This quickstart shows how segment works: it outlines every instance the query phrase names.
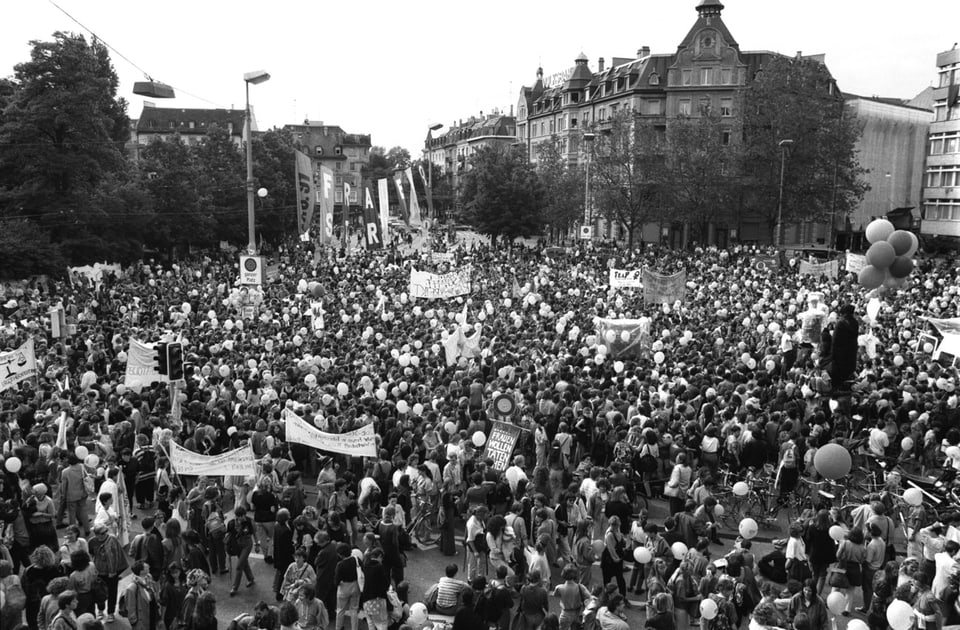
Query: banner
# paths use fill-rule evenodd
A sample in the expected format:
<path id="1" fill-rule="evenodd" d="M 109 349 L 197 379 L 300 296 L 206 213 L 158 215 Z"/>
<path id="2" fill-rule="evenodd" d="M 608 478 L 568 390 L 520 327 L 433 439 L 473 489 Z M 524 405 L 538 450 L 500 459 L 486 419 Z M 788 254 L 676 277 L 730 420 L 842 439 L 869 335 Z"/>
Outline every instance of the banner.
<path id="1" fill-rule="evenodd" d="M 681 271 L 669 276 L 659 274 L 643 268 L 644 301 L 649 303 L 672 304 L 684 300 L 686 287 L 686 271 Z"/>
<path id="2" fill-rule="evenodd" d="M 169 454 L 171 467 L 178 475 L 199 476 L 255 476 L 257 472 L 255 455 L 250 443 L 243 447 L 218 455 L 209 456 L 193 452 L 179 445 L 171 440 L 169 444 Z"/>
<path id="3" fill-rule="evenodd" d="M 103 279 L 104 275 L 111 274 L 118 277 L 122 272 L 122 266 L 118 263 L 111 264 L 98 262 L 93 265 L 87 265 L 79 267 L 68 268 L 68 274 L 73 280 L 73 276 L 81 276 L 85 278 L 95 285 L 99 286 Z"/>
<path id="4" fill-rule="evenodd" d="M 398 197 L 401 214 L 405 222 L 409 227 L 411 224 L 410 217 L 407 206 L 406 199 L 402 183 L 403 175 L 403 171 L 397 171 L 394 175 L 394 183 L 398 193 Z"/>
<path id="5" fill-rule="evenodd" d="M 0 354 L 0 392 L 16 387 L 21 382 L 37 376 L 37 371 L 34 341 L 31 337 L 15 351 Z"/>
<path id="6" fill-rule="evenodd" d="M 611 268 L 609 272 L 609 289 L 624 288 L 638 288 L 642 287 L 642 269 L 632 270 L 624 270 Z"/>
<path id="7" fill-rule="evenodd" d="M 511 464 L 511 458 L 521 431 L 520 427 L 509 423 L 494 421 L 493 426 L 487 439 L 482 457 L 485 460 L 489 458 L 493 461 L 493 468 L 498 471 L 505 471 Z"/>
<path id="8" fill-rule="evenodd" d="M 316 192 L 314 183 L 312 162 L 308 156 L 299 150 L 295 150 L 295 182 L 298 203 L 297 208 L 298 233 L 302 235 L 309 233 L 315 209 Z"/>
<path id="9" fill-rule="evenodd" d="M 127 353 L 127 366 L 124 381 L 125 386 L 138 389 L 156 382 L 168 382 L 168 375 L 159 373 L 158 355 L 153 344 L 144 344 L 131 337 L 129 341 L 129 347 Z"/>
<path id="10" fill-rule="evenodd" d="M 384 246 L 381 228 L 380 218 L 374 205 L 370 190 L 366 187 L 365 194 L 365 202 L 363 211 L 364 233 L 364 241 L 367 249 L 380 249 Z"/>
<path id="11" fill-rule="evenodd" d="M 302 444 L 325 451 L 357 456 L 377 457 L 377 452 L 376 435 L 372 424 L 365 425 L 351 432 L 340 434 L 327 433 L 310 424 L 292 412 L 286 415 L 286 438 L 288 442 Z"/>
<path id="12" fill-rule="evenodd" d="M 434 264 L 449 264 L 455 262 L 455 254 L 452 252 L 431 252 L 429 256 L 430 262 Z"/>
<path id="13" fill-rule="evenodd" d="M 471 286 L 472 266 L 468 265 L 458 270 L 444 274 L 435 274 L 421 271 L 411 268 L 409 287 L 409 297 L 432 299 L 453 297 L 470 293 Z"/>
<path id="14" fill-rule="evenodd" d="M 331 244 L 333 233 L 334 180 L 333 170 L 330 167 L 324 166 L 320 166 L 320 190 L 316 193 L 320 204 L 320 240 L 321 244 L 327 245 Z"/>
<path id="15" fill-rule="evenodd" d="M 381 233 L 385 243 L 389 240 L 389 228 L 388 224 L 389 212 L 389 185 L 386 177 L 378 180 L 379 214 L 380 219 Z"/>
<path id="16" fill-rule="evenodd" d="M 421 213 L 415 187 L 415 185 L 412 167 L 407 167 L 405 172 L 410 184 L 410 198 L 409 225 L 412 227 L 421 227 Z"/>
<path id="17" fill-rule="evenodd" d="M 611 357 L 636 357 L 651 346 L 652 341 L 650 331 L 651 320 L 645 316 L 638 319 L 621 319 L 597 318 L 595 323 L 597 336 L 597 343 L 606 345 Z"/>
<path id="18" fill-rule="evenodd" d="M 432 195 L 432 181 L 425 175 L 423 166 L 418 164 L 418 170 L 421 178 L 425 185 L 428 210 L 428 216 L 431 218 L 436 218 L 436 214 L 434 213 Z"/>
<path id="19" fill-rule="evenodd" d="M 805 261 L 800 261 L 799 268 L 799 275 L 826 276 L 829 278 L 836 278 L 839 271 L 839 263 L 836 259 L 821 263 L 812 263 Z"/>
<path id="20" fill-rule="evenodd" d="M 312 326 L 313 330 L 325 330 L 323 302 L 321 301 L 312 301 L 310 303 L 310 313 L 312 321 Z"/>
<path id="21" fill-rule="evenodd" d="M 344 181 L 343 186 L 342 214 L 343 224 L 342 241 L 345 247 L 347 243 L 349 226 L 350 206 L 351 205 L 350 198 L 352 187 L 350 183 Z"/>
<path id="22" fill-rule="evenodd" d="M 847 253 L 845 263 L 845 271 L 853 274 L 858 275 L 860 272 L 866 265 L 865 255 Z"/>
<path id="23" fill-rule="evenodd" d="M 754 268 L 759 271 L 765 271 L 776 272 L 780 266 L 780 259 L 778 254 L 759 254 L 753 257 Z"/>

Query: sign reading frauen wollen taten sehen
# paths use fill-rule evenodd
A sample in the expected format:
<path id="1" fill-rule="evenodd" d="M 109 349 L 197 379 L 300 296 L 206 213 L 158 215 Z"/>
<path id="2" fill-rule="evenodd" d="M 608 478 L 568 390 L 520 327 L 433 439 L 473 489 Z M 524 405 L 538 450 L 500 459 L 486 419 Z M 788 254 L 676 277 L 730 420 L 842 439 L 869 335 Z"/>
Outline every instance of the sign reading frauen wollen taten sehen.
<path id="1" fill-rule="evenodd" d="M 510 465 L 510 458 L 516 445 L 520 432 L 520 428 L 512 424 L 495 421 L 486 442 L 483 458 L 492 460 L 494 470 L 505 471 Z"/>

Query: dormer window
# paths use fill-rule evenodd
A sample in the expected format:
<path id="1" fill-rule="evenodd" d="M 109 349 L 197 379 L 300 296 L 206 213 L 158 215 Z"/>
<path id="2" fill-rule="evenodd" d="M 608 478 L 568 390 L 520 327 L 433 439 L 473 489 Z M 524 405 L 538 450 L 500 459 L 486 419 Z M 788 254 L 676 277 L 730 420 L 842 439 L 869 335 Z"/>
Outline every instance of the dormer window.
<path id="1" fill-rule="evenodd" d="M 659 76 L 655 71 L 650 75 L 649 80 L 649 84 L 652 85 L 659 85 L 660 79 L 659 80 Z"/>

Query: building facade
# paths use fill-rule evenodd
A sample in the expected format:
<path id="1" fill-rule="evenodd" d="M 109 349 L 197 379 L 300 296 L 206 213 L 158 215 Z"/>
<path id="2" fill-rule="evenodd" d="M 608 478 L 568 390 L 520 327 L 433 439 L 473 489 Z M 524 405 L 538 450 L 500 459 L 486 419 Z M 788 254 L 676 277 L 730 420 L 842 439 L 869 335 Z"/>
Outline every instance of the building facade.
<path id="1" fill-rule="evenodd" d="M 533 87 L 523 87 L 517 103 L 517 141 L 526 147 L 530 161 L 537 162 L 540 144 L 555 141 L 571 163 L 582 163 L 590 151 L 582 145 L 585 131 L 603 133 L 612 127 L 611 119 L 624 110 L 631 111 L 639 124 L 648 125 L 664 134 L 673 121 L 710 114 L 718 114 L 723 124 L 722 143 L 736 142 L 739 126 L 738 96 L 769 60 L 780 55 L 767 51 L 743 51 L 720 16 L 724 7 L 720 0 L 701 0 L 696 8 L 698 17 L 674 53 L 653 54 L 648 47 L 641 47 L 634 59 L 613 58 L 609 66 L 600 57 L 596 72 L 590 69 L 587 57 L 581 53 L 570 70 L 545 79 L 541 67 Z M 728 238 L 751 242 L 766 240 L 769 231 L 763 217 L 739 215 L 735 223 L 713 226 L 711 234 L 717 244 L 725 245 Z M 684 230 L 681 224 L 646 225 L 634 240 L 679 242 L 678 231 Z M 620 227 L 596 220 L 595 233 L 604 238 L 623 238 Z M 803 56 L 798 53 L 800 58 L 823 64 L 823 56 Z M 825 89 L 839 97 L 836 85 L 832 83 Z"/>
<path id="2" fill-rule="evenodd" d="M 343 193 L 343 184 L 350 184 L 350 197 L 347 201 L 350 206 L 359 207 L 363 202 L 362 193 L 365 183 L 362 179 L 362 171 L 369 162 L 371 146 L 371 135 L 351 134 L 336 125 L 326 125 L 321 121 L 313 121 L 305 120 L 302 124 L 286 125 L 282 128 L 291 133 L 296 147 L 311 158 L 315 173 L 318 173 L 321 166 L 329 167 L 334 174 L 335 212 L 342 212 L 344 202 Z"/>
<path id="3" fill-rule="evenodd" d="M 442 176 L 452 185 L 455 190 L 459 188 L 462 176 L 468 167 L 469 157 L 479 149 L 486 146 L 512 146 L 516 141 L 516 119 L 512 114 L 506 115 L 496 111 L 485 116 L 481 111 L 479 117 L 474 117 L 451 124 L 443 133 L 434 134 L 433 130 L 429 131 L 424 145 L 424 156 L 430 164 L 433 177 Z"/>
<path id="4" fill-rule="evenodd" d="M 923 185 L 921 234 L 931 236 L 960 237 L 960 97 L 960 52 L 955 44 L 953 49 L 939 53 L 937 57 L 938 77 L 932 92 L 934 119 L 930 125 L 927 140 L 926 162 Z"/>
<path id="5" fill-rule="evenodd" d="M 160 108 L 144 101 L 144 106 L 135 126 L 133 138 L 135 150 L 131 152 L 135 159 L 139 159 L 140 150 L 155 140 L 165 141 L 178 135 L 187 145 L 192 146 L 201 142 L 211 128 L 218 127 L 226 131 L 236 146 L 242 147 L 244 140 L 244 109 L 210 109 L 194 108 L 190 109 Z M 251 129 L 257 131 L 255 115 L 251 111 Z"/>

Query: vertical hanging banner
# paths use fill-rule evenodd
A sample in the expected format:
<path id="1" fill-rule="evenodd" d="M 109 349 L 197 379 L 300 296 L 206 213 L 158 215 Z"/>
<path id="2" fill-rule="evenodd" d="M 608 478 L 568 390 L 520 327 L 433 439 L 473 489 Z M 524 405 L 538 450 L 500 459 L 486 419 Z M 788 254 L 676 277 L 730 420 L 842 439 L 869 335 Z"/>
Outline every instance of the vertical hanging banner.
<path id="1" fill-rule="evenodd" d="M 409 225 L 412 227 L 421 227 L 421 214 L 418 199 L 416 192 L 412 167 L 408 167 L 405 172 L 410 185 L 410 198 Z"/>
<path id="2" fill-rule="evenodd" d="M 410 218 L 407 206 L 405 194 L 403 190 L 403 171 L 397 171 L 394 175 L 394 181 L 398 194 L 400 208 L 401 214 L 406 224 L 410 227 Z"/>
<path id="3" fill-rule="evenodd" d="M 379 214 L 381 234 L 385 243 L 389 235 L 388 228 L 389 206 L 389 184 L 386 178 L 378 179 Z"/>
<path id="4" fill-rule="evenodd" d="M 347 182 L 343 182 L 343 195 L 342 212 L 343 228 L 341 240 L 345 248 L 348 244 L 349 215 L 350 213 L 350 196 L 352 189 L 351 184 Z"/>
<path id="5" fill-rule="evenodd" d="M 365 244 L 367 249 L 381 249 L 383 246 L 383 237 L 380 230 L 380 219 L 374 204 L 370 189 L 366 187 L 365 194 L 365 201 L 363 213 L 364 223 L 364 232 Z"/>
<path id="6" fill-rule="evenodd" d="M 426 191 L 428 215 L 431 219 L 437 217 L 434 213 L 432 197 L 432 181 L 425 174 L 422 164 L 418 166 L 418 170 Z"/>
<path id="7" fill-rule="evenodd" d="M 297 192 L 297 209 L 298 235 L 308 234 L 315 209 L 316 193 L 314 184 L 312 163 L 309 157 L 300 151 L 295 151 L 295 184 Z"/>
<path id="8" fill-rule="evenodd" d="M 320 166 L 320 189 L 317 194 L 320 202 L 320 240 L 321 244 L 328 245 L 331 243 L 333 232 L 334 178 L 332 169 L 325 166 Z"/>

